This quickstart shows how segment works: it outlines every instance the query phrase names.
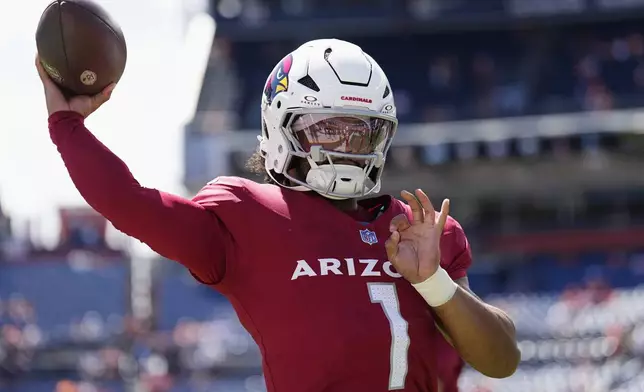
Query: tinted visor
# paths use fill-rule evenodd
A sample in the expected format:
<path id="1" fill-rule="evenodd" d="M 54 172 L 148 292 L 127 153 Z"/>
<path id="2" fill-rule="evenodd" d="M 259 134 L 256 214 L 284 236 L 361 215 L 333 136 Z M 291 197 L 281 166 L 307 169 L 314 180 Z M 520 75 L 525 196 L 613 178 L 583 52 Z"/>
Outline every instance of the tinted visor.
<path id="1" fill-rule="evenodd" d="M 291 128 L 295 137 L 305 152 L 310 152 L 311 146 L 320 146 L 324 150 L 352 154 L 366 155 L 384 151 L 393 137 L 395 126 L 393 121 L 377 117 L 361 115 L 335 115 L 315 113 L 299 115 L 293 120 Z"/>

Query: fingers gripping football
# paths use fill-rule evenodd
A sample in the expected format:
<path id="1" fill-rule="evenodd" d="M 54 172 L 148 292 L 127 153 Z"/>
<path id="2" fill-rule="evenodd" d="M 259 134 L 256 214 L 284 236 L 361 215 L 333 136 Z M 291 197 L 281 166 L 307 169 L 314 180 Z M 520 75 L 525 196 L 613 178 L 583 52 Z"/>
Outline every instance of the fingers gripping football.
<path id="1" fill-rule="evenodd" d="M 38 56 L 36 56 L 35 63 L 38 73 L 44 88 L 47 108 L 49 115 L 62 111 L 74 111 L 80 114 L 84 117 L 88 116 L 109 100 L 112 94 L 115 84 L 113 83 L 109 85 L 101 92 L 92 96 L 77 96 L 67 99 L 61 90 L 51 79 L 44 68 Z"/>

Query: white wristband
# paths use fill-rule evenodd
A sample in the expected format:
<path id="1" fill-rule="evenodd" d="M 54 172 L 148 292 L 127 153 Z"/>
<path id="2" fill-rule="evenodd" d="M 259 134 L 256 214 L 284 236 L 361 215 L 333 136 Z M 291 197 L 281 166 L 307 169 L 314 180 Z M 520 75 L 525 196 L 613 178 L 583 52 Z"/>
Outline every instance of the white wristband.
<path id="1" fill-rule="evenodd" d="M 458 285 L 453 281 L 445 270 L 439 266 L 438 270 L 430 277 L 424 281 L 420 283 L 412 285 L 431 307 L 438 307 L 449 301 L 457 291 Z"/>

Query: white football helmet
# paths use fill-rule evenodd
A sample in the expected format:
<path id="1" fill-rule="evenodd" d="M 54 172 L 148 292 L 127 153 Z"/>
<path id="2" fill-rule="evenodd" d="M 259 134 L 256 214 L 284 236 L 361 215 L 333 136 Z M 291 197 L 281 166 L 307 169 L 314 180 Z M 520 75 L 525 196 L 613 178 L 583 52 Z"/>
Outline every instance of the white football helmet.
<path id="1" fill-rule="evenodd" d="M 378 64 L 357 45 L 336 39 L 321 39 L 306 43 L 285 57 L 274 69 L 267 80 L 262 99 L 262 134 L 258 138 L 260 142 L 259 150 L 265 159 L 266 170 L 271 178 L 281 186 L 300 191 L 314 191 L 328 198 L 337 199 L 357 198 L 379 191 L 381 177 L 386 155 L 397 127 L 396 110 L 392 91 L 385 74 Z M 309 163 L 310 169 L 306 174 L 301 169 L 302 159 Z"/>

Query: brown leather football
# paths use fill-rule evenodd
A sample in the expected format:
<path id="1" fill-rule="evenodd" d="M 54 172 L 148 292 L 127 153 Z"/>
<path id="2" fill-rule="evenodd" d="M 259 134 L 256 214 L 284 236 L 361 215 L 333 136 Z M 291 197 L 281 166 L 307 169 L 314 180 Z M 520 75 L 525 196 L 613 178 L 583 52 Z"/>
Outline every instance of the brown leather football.
<path id="1" fill-rule="evenodd" d="M 93 95 L 100 92 L 111 83 L 119 81 L 125 69 L 127 54 L 126 44 L 122 30 L 118 25 L 100 5 L 88 0 L 55 0 L 45 9 L 38 26 L 36 36 L 37 48 L 40 60 L 49 75 L 64 91 L 68 95 Z"/>

